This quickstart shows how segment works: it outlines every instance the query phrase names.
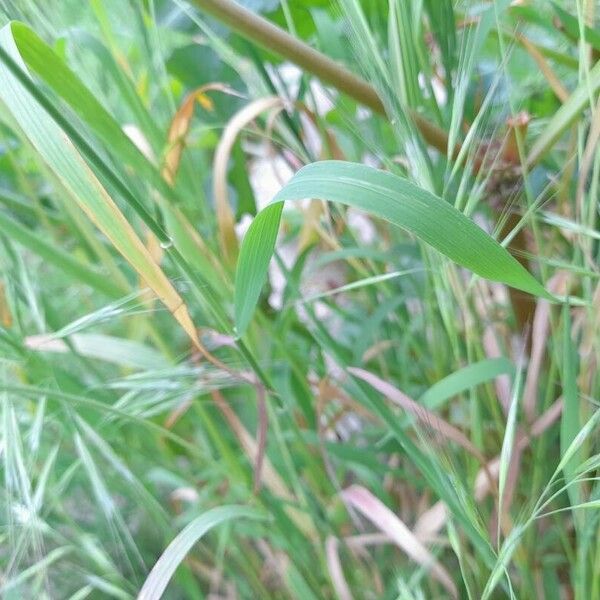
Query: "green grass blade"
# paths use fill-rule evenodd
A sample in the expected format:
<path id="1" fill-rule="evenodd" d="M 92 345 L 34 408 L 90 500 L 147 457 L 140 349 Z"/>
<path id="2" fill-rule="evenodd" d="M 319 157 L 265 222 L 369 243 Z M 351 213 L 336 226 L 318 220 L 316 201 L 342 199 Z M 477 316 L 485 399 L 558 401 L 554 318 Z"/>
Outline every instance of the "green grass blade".
<path id="1" fill-rule="evenodd" d="M 458 264 L 489 280 L 501 282 L 516 288 L 547 299 L 554 299 L 545 289 L 507 250 L 463 214 L 439 198 L 396 175 L 359 164 L 337 161 L 322 161 L 304 167 L 283 187 L 270 204 L 257 215 L 243 241 L 236 272 L 235 309 L 237 334 L 242 336 L 249 323 L 267 274 L 268 265 L 273 254 L 284 200 L 316 198 L 339 202 L 368 212 L 408 231 Z"/>
<path id="2" fill-rule="evenodd" d="M 569 305 L 565 304 L 563 310 L 563 367 L 562 371 L 563 399 L 563 408 L 560 431 L 560 438 L 561 458 L 565 457 L 568 449 L 581 429 L 580 416 L 580 405 L 578 395 L 575 352 L 571 338 L 571 318 Z M 570 460 L 564 464 L 563 471 L 566 484 L 574 479 L 576 467 L 584 462 L 582 451 L 578 450 Z M 576 484 L 568 486 L 568 493 L 571 504 L 575 505 L 581 503 L 580 486 Z"/>
<path id="3" fill-rule="evenodd" d="M 354 290 L 374 285 L 381 282 L 421 272 L 423 269 L 409 269 L 407 270 L 390 272 L 361 279 L 342 286 L 303 298 L 301 298 L 298 302 L 302 304 L 316 301 L 331 297 L 337 294 L 345 293 Z"/>
<path id="4" fill-rule="evenodd" d="M 101 334 L 85 333 L 77 333 L 69 336 L 72 347 L 82 356 L 121 365 L 138 370 L 160 370 L 169 364 L 162 355 L 151 347 L 133 340 Z M 29 348 L 42 352 L 68 353 L 70 347 L 62 341 L 60 333 L 59 334 L 35 336 L 27 338 L 26 343 Z"/>
<path id="5" fill-rule="evenodd" d="M 435 37 L 439 45 L 442 56 L 442 60 L 446 73 L 451 74 L 456 64 L 456 60 L 457 40 L 455 18 L 452 0 L 424 0 L 424 7 L 427 13 L 431 30 Z M 452 92 L 452 86 L 448 85 L 449 91 Z"/>
<path id="6" fill-rule="evenodd" d="M 571 38 L 579 41 L 580 37 L 580 25 L 578 19 L 574 16 L 570 14 L 555 2 L 551 2 L 553 8 L 561 23 L 565 33 Z M 600 31 L 585 25 L 583 28 L 585 36 L 585 41 L 593 46 L 596 50 L 600 50 Z"/>
<path id="7" fill-rule="evenodd" d="M 544 496 L 548 491 L 550 484 L 554 481 L 561 471 L 564 471 L 566 466 L 577 454 L 585 441 L 600 422 L 600 410 L 597 410 L 585 423 L 578 431 L 575 437 L 567 446 L 561 447 L 561 459 L 548 484 L 544 493 Z"/>
<path id="8" fill-rule="evenodd" d="M 197 334 L 186 307 L 181 298 L 160 267 L 154 260 L 130 224 L 64 132 L 42 107 L 12 71 L 11 66 L 23 71 L 24 65 L 14 40 L 10 26 L 0 30 L 0 44 L 4 53 L 0 67 L 0 99 L 5 103 L 30 143 L 73 200 L 97 226 L 141 276 L 173 314 L 191 339 L 197 343 Z"/>
<path id="9" fill-rule="evenodd" d="M 498 539 L 500 539 L 501 519 L 504 519 L 503 509 L 504 493 L 511 461 L 513 454 L 515 434 L 516 434 L 518 405 L 522 391 L 522 369 L 519 368 L 516 375 L 516 379 L 514 383 L 512 397 L 507 419 L 501 451 L 500 458 L 498 481 Z"/>
<path id="10" fill-rule="evenodd" d="M 466 366 L 435 383 L 420 397 L 419 402 L 430 409 L 435 409 L 448 399 L 502 375 L 514 375 L 515 369 L 513 363 L 505 357 L 486 359 Z"/>
<path id="11" fill-rule="evenodd" d="M 262 517 L 255 509 L 241 506 L 224 506 L 212 509 L 195 519 L 179 533 L 162 554 L 150 573 L 138 595 L 137 600 L 160 600 L 169 582 L 177 568 L 197 541 L 207 532 L 222 523 L 233 519 L 248 518 L 254 519 Z"/>
<path id="12" fill-rule="evenodd" d="M 93 289 L 113 299 L 119 298 L 128 292 L 110 279 L 90 266 L 82 263 L 54 245 L 46 241 L 37 234 L 0 212 L 0 231 L 10 239 L 29 249 L 49 264 L 53 265 L 68 275 L 88 285 Z"/>
<path id="13" fill-rule="evenodd" d="M 51 565 L 61 559 L 66 555 L 74 551 L 72 546 L 61 546 L 51 551 L 39 561 L 24 570 L 5 584 L 4 584 L 2 588 L 3 597 L 10 596 L 9 592 L 14 588 L 18 588 L 22 583 L 44 571 Z"/>
<path id="14" fill-rule="evenodd" d="M 77 113 L 80 118 L 86 123 L 124 164 L 133 168 L 163 194 L 168 197 L 173 196 L 173 191 L 162 178 L 157 170 L 123 131 L 120 125 L 54 51 L 39 36 L 23 23 L 13 22 L 9 26 L 20 55 L 27 67 L 38 76 Z"/>
<path id="15" fill-rule="evenodd" d="M 521 537 L 526 527 L 517 523 L 512 529 L 504 542 L 498 555 L 496 563 L 493 568 L 481 596 L 482 600 L 486 600 L 491 597 L 502 576 L 507 574 L 509 564 L 519 543 Z"/>
<path id="16" fill-rule="evenodd" d="M 589 78 L 584 78 L 568 99 L 553 116 L 531 149 L 527 159 L 527 163 L 528 169 L 532 167 L 552 148 L 554 144 L 567 129 L 572 125 L 589 103 L 589 98 L 595 94 L 600 87 L 600 61 L 589 71 Z"/>

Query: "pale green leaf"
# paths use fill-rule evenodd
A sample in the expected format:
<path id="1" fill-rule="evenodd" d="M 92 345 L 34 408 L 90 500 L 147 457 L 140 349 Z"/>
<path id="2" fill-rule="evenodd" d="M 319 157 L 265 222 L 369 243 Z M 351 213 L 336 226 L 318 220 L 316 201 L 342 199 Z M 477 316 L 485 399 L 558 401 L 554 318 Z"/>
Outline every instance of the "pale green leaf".
<path id="1" fill-rule="evenodd" d="M 589 71 L 589 78 L 584 78 L 567 100 L 554 115 L 532 147 L 527 160 L 527 166 L 531 168 L 549 151 L 561 135 L 572 125 L 589 103 L 590 99 L 600 87 L 600 61 Z"/>
<path id="2" fill-rule="evenodd" d="M 21 57 L 27 68 L 38 76 L 57 94 L 64 99 L 83 121 L 90 126 L 93 130 L 123 163 L 133 168 L 163 194 L 169 197 L 173 195 L 173 191 L 165 182 L 156 168 L 144 155 L 123 131 L 120 125 L 56 53 L 53 49 L 25 24 L 13 21 L 9 26 L 15 43 Z"/>

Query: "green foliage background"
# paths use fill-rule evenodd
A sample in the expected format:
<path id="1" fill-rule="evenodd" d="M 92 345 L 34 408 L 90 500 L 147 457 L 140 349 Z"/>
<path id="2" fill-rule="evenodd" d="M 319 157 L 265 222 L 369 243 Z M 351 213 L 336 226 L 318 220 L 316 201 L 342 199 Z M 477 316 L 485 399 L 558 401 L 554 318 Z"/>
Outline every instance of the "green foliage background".
<path id="1" fill-rule="evenodd" d="M 277 53 L 253 43 L 241 19 L 237 34 L 208 14 L 205 0 L 4 1 L 0 3 L 0 503 L 0 584 L 5 598 L 505 598 L 600 598 L 598 450 L 600 327 L 600 151 L 600 7 L 591 0 L 536 1 L 366 0 L 249 0 L 241 3 L 373 85 L 383 108 L 378 112 L 299 69 Z"/>

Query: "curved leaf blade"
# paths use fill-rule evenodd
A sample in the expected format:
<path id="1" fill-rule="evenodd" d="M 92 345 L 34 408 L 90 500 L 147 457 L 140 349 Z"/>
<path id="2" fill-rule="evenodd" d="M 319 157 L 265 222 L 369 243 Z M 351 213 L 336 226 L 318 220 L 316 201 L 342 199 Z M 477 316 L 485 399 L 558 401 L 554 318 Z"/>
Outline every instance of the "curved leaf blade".
<path id="1" fill-rule="evenodd" d="M 237 334 L 242 335 L 248 326 L 267 274 L 268 265 L 273 254 L 284 201 L 317 198 L 341 203 L 367 212 L 405 229 L 443 254 L 454 262 L 489 280 L 500 282 L 545 299 L 554 300 L 553 296 L 503 247 L 487 233 L 450 204 L 399 176 L 360 164 L 340 161 L 322 161 L 305 166 L 282 188 L 269 205 L 258 214 L 243 240 L 236 271 L 235 308 Z"/>
<path id="2" fill-rule="evenodd" d="M 161 555 L 151 571 L 138 595 L 136 600 L 159 600 L 162 596 L 177 568 L 197 541 L 207 532 L 222 523 L 233 519 L 244 518 L 258 519 L 263 516 L 253 508 L 232 505 L 213 508 L 195 519 L 184 528 L 173 540 Z"/>

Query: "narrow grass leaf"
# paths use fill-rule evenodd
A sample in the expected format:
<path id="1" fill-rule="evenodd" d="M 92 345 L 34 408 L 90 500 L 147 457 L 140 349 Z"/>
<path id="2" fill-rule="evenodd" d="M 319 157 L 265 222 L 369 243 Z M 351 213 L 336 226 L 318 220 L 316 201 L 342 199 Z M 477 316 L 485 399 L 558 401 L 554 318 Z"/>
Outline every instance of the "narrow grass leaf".
<path id="1" fill-rule="evenodd" d="M 591 44 L 596 50 L 600 51 L 600 32 L 597 28 L 593 28 L 586 25 L 581 26 L 579 19 L 569 13 L 556 2 L 551 2 L 565 32 L 570 37 L 579 40 L 583 28 L 583 31 L 586 43 Z"/>
<path id="2" fill-rule="evenodd" d="M 454 442 L 462 447 L 474 456 L 485 465 L 485 459 L 481 453 L 465 435 L 458 429 L 445 421 L 435 414 L 419 404 L 386 381 L 363 369 L 352 367 L 348 369 L 350 373 L 366 382 L 378 391 L 388 397 L 391 401 L 410 413 L 426 426 L 436 431 L 445 438 Z"/>
<path id="3" fill-rule="evenodd" d="M 563 512 L 568 511 L 574 511 L 582 509 L 600 509 L 600 500 L 592 500 L 585 502 L 565 507 L 537 515 L 536 519 L 543 518 Z M 571 485 L 570 487 L 566 489 L 570 489 Z"/>
<path id="4" fill-rule="evenodd" d="M 361 279 L 339 287 L 301 299 L 298 302 L 303 304 L 311 302 L 336 295 L 337 294 L 342 294 L 354 290 L 374 285 L 381 282 L 416 273 L 422 272 L 422 269 L 409 269 L 407 270 L 390 272 Z"/>
<path id="5" fill-rule="evenodd" d="M 600 421 L 600 410 L 597 410 L 579 431 L 570 444 L 565 448 L 561 448 L 561 459 L 547 487 L 548 488 L 550 484 L 573 458 L 591 433 L 597 426 Z"/>
<path id="6" fill-rule="evenodd" d="M 11 35 L 21 58 L 29 70 L 38 76 L 60 97 L 72 108 L 75 112 L 100 138 L 123 163 L 132 167 L 155 187 L 168 197 L 172 195 L 172 190 L 165 182 L 156 168 L 125 133 L 119 124 L 70 68 L 64 62 L 49 45 L 25 24 L 18 22 L 12 22 L 6 28 Z"/>
<path id="7" fill-rule="evenodd" d="M 502 375 L 508 375 L 513 376 L 515 371 L 514 365 L 507 357 L 499 357 L 482 360 L 464 367 L 445 377 L 431 386 L 419 399 L 419 403 L 431 409 L 435 409 L 448 399 Z"/>
<path id="8" fill-rule="evenodd" d="M 230 205 L 227 180 L 227 174 L 229 161 L 236 140 L 241 131 L 258 116 L 264 111 L 283 106 L 283 100 L 276 96 L 269 96 L 254 101 L 236 113 L 228 123 L 221 137 L 214 156 L 213 177 L 213 189 L 217 220 L 219 231 L 221 247 L 226 258 L 235 259 L 238 252 L 238 243 L 234 225 L 234 215 Z"/>
<path id="9" fill-rule="evenodd" d="M 431 29 L 439 45 L 442 56 L 443 65 L 446 73 L 450 75 L 456 64 L 456 58 L 457 40 L 455 18 L 452 0 L 424 0 L 424 7 L 427 12 Z M 453 85 L 448 85 L 449 91 L 451 94 Z"/>
<path id="10" fill-rule="evenodd" d="M 162 596 L 177 568 L 185 558 L 196 542 L 212 529 L 224 522 L 242 518 L 255 519 L 262 518 L 261 513 L 252 508 L 240 506 L 225 506 L 212 509 L 195 519 L 180 532 L 169 545 L 155 564 L 138 595 L 137 600 L 159 600 Z"/>
<path id="11" fill-rule="evenodd" d="M 448 511 L 443 501 L 439 501 L 420 516 L 414 528 L 415 534 L 421 539 L 428 539 L 435 536 L 442 528 L 448 519 Z M 538 437 L 556 422 L 561 413 L 563 401 L 559 400 L 531 425 L 531 438 L 526 435 L 517 436 L 515 447 L 517 451 L 521 452 L 529 446 L 532 438 Z M 500 465 L 500 457 L 498 456 L 487 463 L 485 467 L 479 470 L 475 479 L 473 494 L 476 501 L 481 502 L 487 495 L 493 487 L 492 477 L 494 481 L 498 476 Z"/>
<path id="12" fill-rule="evenodd" d="M 3 597 L 12 596 L 9 591 L 19 586 L 32 577 L 43 575 L 49 567 L 74 550 L 72 546 L 62 546 L 52 550 L 39 561 L 22 571 L 15 577 L 5 582 L 1 589 Z"/>
<path id="13" fill-rule="evenodd" d="M 575 121 L 589 103 L 589 99 L 600 87 L 600 61 L 589 71 L 589 78 L 585 78 L 573 92 L 551 119 L 531 149 L 527 158 L 527 167 L 531 168 L 549 151 L 560 137 Z"/>
<path id="14" fill-rule="evenodd" d="M 533 59 L 545 77 L 550 87 L 561 102 L 567 101 L 569 94 L 568 90 L 563 85 L 559 78 L 553 70 L 544 56 L 540 51 L 528 38 L 523 35 L 517 35 L 517 39 L 523 46 Z"/>
<path id="15" fill-rule="evenodd" d="M 266 278 L 269 263 L 273 254 L 284 201 L 317 198 L 338 202 L 363 210 L 403 228 L 430 245 L 453 261 L 487 279 L 501 282 L 529 293 L 549 299 L 554 299 L 537 280 L 502 246 L 463 214 L 439 198 L 396 175 L 360 164 L 337 161 L 322 161 L 304 167 L 283 187 L 270 204 L 257 215 L 243 241 L 236 271 L 235 310 L 237 334 L 242 335 L 248 326 Z"/>
<path id="16" fill-rule="evenodd" d="M 569 304 L 565 304 L 563 308 L 563 351 L 562 364 L 563 408 L 560 431 L 560 439 L 561 459 L 566 455 L 568 449 L 580 430 L 580 409 L 576 375 L 575 352 L 571 338 L 571 317 Z M 573 480 L 577 466 L 583 462 L 580 449 L 578 450 L 569 461 L 565 462 L 563 469 L 566 484 Z M 568 493 L 572 506 L 581 502 L 580 491 L 580 486 L 576 484 L 568 486 Z"/>
<path id="17" fill-rule="evenodd" d="M 325 546 L 326 559 L 330 577 L 339 600 L 353 600 L 352 593 L 345 577 L 339 555 L 339 540 L 333 536 L 328 536 Z"/>
<path id="18" fill-rule="evenodd" d="M 132 340 L 101 334 L 84 333 L 69 335 L 69 340 L 76 352 L 84 356 L 136 369 L 149 370 L 159 370 L 169 366 L 169 362 L 158 352 L 150 346 Z M 64 354 L 71 352 L 71 347 L 57 335 L 45 334 L 25 337 L 25 347 L 41 352 L 50 352 Z"/>
<path id="19" fill-rule="evenodd" d="M 502 575 L 507 573 L 507 567 L 518 545 L 520 539 L 526 528 L 521 525 L 515 525 L 503 545 L 498 555 L 497 561 L 489 577 L 481 597 L 484 600 L 490 598 L 498 584 Z"/>
<path id="20" fill-rule="evenodd" d="M 37 233 L 30 230 L 15 220 L 0 212 L 0 232 L 37 255 L 47 263 L 56 267 L 68 275 L 110 298 L 114 299 L 126 294 L 128 290 L 121 288 L 118 284 L 90 265 L 86 265 L 58 247 L 44 239 Z"/>
<path id="21" fill-rule="evenodd" d="M 26 398 L 31 398 L 35 400 L 45 396 L 61 401 L 63 400 L 72 403 L 76 406 L 84 406 L 92 409 L 110 418 L 115 422 L 119 420 L 132 423 L 153 433 L 171 440 L 195 456 L 199 456 L 198 447 L 152 421 L 113 407 L 110 404 L 80 395 L 63 393 L 56 390 L 50 390 L 42 387 L 19 385 L 7 385 L 0 382 L 0 391 L 5 391 Z"/>
<path id="22" fill-rule="evenodd" d="M 522 370 L 518 369 L 517 376 L 513 388 L 513 392 L 509 410 L 507 420 L 500 457 L 498 481 L 499 496 L 498 519 L 498 534 L 504 516 L 502 511 L 503 507 L 504 493 L 507 482 L 507 477 L 509 470 L 510 462 L 513 455 L 517 420 L 517 411 L 520 397 L 522 390 Z"/>
<path id="23" fill-rule="evenodd" d="M 128 261 L 168 308 L 195 344 L 199 346 L 199 339 L 186 307 L 178 293 L 149 253 L 123 214 L 66 135 L 13 74 L 9 67 L 3 62 L 0 66 L 0 98 L 6 105 L 29 141 L 45 163 L 71 197 Z M 0 44 L 4 50 L 21 69 L 26 70 L 12 35 L 10 25 L 0 30 Z"/>
<path id="24" fill-rule="evenodd" d="M 231 95 L 240 96 L 237 92 L 225 84 L 214 82 L 199 87 L 191 91 L 186 97 L 172 119 L 168 134 L 168 148 L 164 160 L 164 166 L 162 172 L 164 178 L 170 185 L 174 185 L 179 168 L 182 154 L 187 142 L 187 138 L 194 114 L 196 103 L 200 104 L 205 110 L 214 111 L 214 105 L 211 99 L 205 93 L 209 91 L 219 91 Z"/>
<path id="25" fill-rule="evenodd" d="M 452 521 L 448 521 L 447 525 L 448 537 L 451 546 L 458 560 L 463 582 L 466 590 L 468 599 L 472 600 L 475 596 L 470 589 L 468 573 L 465 554 L 462 547 L 461 541 Z"/>

